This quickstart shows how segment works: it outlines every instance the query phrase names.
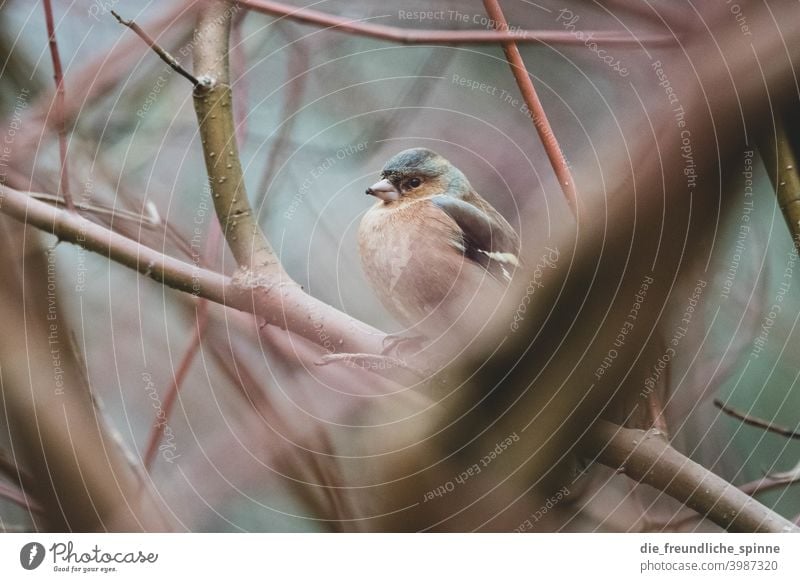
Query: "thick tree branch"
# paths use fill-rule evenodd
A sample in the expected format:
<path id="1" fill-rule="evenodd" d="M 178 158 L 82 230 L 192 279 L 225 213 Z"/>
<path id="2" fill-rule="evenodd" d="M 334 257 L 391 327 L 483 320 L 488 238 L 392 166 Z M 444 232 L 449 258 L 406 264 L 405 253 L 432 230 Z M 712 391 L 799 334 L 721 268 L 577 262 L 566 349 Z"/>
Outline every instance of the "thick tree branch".
<path id="1" fill-rule="evenodd" d="M 308 295 L 295 283 L 278 278 L 265 284 L 248 277 L 231 278 L 170 257 L 87 220 L 79 215 L 71 214 L 33 198 L 28 194 L 0 185 L 0 212 L 24 223 L 54 235 L 61 240 L 73 243 L 135 270 L 149 278 L 173 288 L 230 307 L 262 317 L 270 324 L 295 333 L 331 352 L 355 352 L 380 353 L 383 348 L 384 333 Z"/>
<path id="2" fill-rule="evenodd" d="M 772 134 L 765 134 L 759 142 L 759 152 L 776 193 L 779 206 L 783 214 L 796 248 L 800 251 L 800 172 L 797 166 L 797 159 L 785 127 L 785 121 L 779 115 L 775 121 L 774 143 Z"/>
<path id="3" fill-rule="evenodd" d="M 557 44 L 578 45 L 585 41 L 566 31 L 506 30 L 502 31 L 482 30 L 434 30 L 408 29 L 385 25 L 353 20 L 315 10 L 268 0 L 238 0 L 238 4 L 254 11 L 275 16 L 284 17 L 306 24 L 329 28 L 345 33 L 405 44 L 493 44 L 505 41 L 513 41 L 525 43 Z M 633 37 L 626 33 L 611 31 L 587 31 L 598 44 L 630 46 L 662 46 L 676 43 L 674 37 L 666 35 L 650 34 Z"/>
<path id="4" fill-rule="evenodd" d="M 216 211 L 224 236 L 240 268 L 253 277 L 282 276 L 288 284 L 293 284 L 283 270 L 255 217 L 248 199 L 236 140 L 229 72 L 229 38 L 232 14 L 238 8 L 233 2 L 210 2 L 199 12 L 194 45 L 194 64 L 196 75 L 202 83 L 195 87 L 194 99 L 205 160 Z"/>
<path id="5" fill-rule="evenodd" d="M 727 530 L 734 532 L 800 532 L 796 526 L 710 471 L 673 449 L 660 432 L 653 430 L 647 431 L 623 428 L 606 421 L 598 421 L 590 430 L 582 444 L 585 453 L 600 463 L 620 471 L 632 479 L 651 486 L 671 496 Z"/>

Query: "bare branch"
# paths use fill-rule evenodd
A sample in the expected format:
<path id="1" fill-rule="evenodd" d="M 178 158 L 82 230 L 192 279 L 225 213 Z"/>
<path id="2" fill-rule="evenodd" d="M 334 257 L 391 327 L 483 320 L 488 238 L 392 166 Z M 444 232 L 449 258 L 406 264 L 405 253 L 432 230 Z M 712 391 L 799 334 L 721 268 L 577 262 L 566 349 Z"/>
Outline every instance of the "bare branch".
<path id="1" fill-rule="evenodd" d="M 287 276 L 268 281 L 249 276 L 238 276 L 233 278 L 172 258 L 74 214 L 69 213 L 37 200 L 27 194 L 0 184 L 0 213 L 6 214 L 19 221 L 57 236 L 61 240 L 73 243 L 135 270 L 155 281 L 204 299 L 263 317 L 268 323 L 297 334 L 331 352 L 336 351 L 380 353 L 383 348 L 384 333 L 323 303 L 307 294 Z"/>
<path id="2" fill-rule="evenodd" d="M 759 142 L 759 152 L 776 193 L 779 205 L 783 214 L 796 249 L 800 250 L 800 173 L 797 166 L 797 158 L 794 151 L 784 126 L 785 121 L 779 116 L 775 121 L 774 143 L 771 135 L 765 135 Z"/>
<path id="3" fill-rule="evenodd" d="M 724 403 L 719 399 L 715 399 L 713 404 L 729 415 L 741 421 L 745 424 L 763 429 L 788 438 L 796 439 L 800 439 L 800 432 L 783 427 L 766 420 L 752 416 L 729 406 Z"/>
<path id="4" fill-rule="evenodd" d="M 535 128 L 543 144 L 545 151 L 557 177 L 567 202 L 574 215 L 578 215 L 578 204 L 574 181 L 559 144 L 553 132 L 541 102 L 538 96 L 515 41 L 510 40 L 502 43 L 505 55 L 527 107 Z M 509 27 L 498 1 L 499 0 L 484 0 L 484 5 L 489 16 L 495 24 L 496 29 L 500 31 L 508 31 Z"/>
<path id="5" fill-rule="evenodd" d="M 110 10 L 111 14 L 116 18 L 119 23 L 129 28 L 136 34 L 169 66 L 178 73 L 190 81 L 195 86 L 199 85 L 200 81 L 190 73 L 169 53 L 164 49 L 135 22 L 132 20 L 126 20 L 113 10 Z"/>
<path id="6" fill-rule="evenodd" d="M 194 46 L 194 68 L 204 83 L 195 88 L 195 105 L 214 204 L 224 236 L 240 268 L 258 277 L 273 276 L 284 276 L 288 279 L 259 225 L 249 204 L 236 140 L 229 72 L 228 46 L 232 14 L 237 7 L 230 2 L 213 2 L 206 5 L 199 13 Z"/>
<path id="7" fill-rule="evenodd" d="M 652 429 L 647 431 L 623 428 L 606 421 L 598 421 L 590 430 L 583 442 L 583 450 L 598 462 L 620 471 L 636 481 L 650 485 L 676 499 L 725 529 L 735 532 L 800 532 L 797 526 L 761 504 L 748 495 L 702 466 L 673 449 L 660 432 Z"/>
<path id="8" fill-rule="evenodd" d="M 542 31 L 526 30 L 502 31 L 480 30 L 416 30 L 352 20 L 315 10 L 268 0 L 238 0 L 237 4 L 257 12 L 288 18 L 307 24 L 330 28 L 339 32 L 405 44 L 493 44 L 505 41 L 548 44 L 583 44 L 584 40 L 564 31 Z M 627 33 L 612 31 L 587 31 L 598 44 L 606 45 L 639 46 L 662 46 L 676 44 L 673 36 L 652 34 L 637 36 L 632 36 Z"/>
<path id="9" fill-rule="evenodd" d="M 123 82 L 140 60 L 142 53 L 142 44 L 139 38 L 121 39 L 106 51 L 102 51 L 70 75 L 73 85 L 83 89 L 80 93 L 74 92 L 65 96 L 66 102 L 65 120 L 70 123 L 82 112 L 87 103 L 96 101 Z M 55 124 L 55 118 L 49 114 L 55 94 L 47 92 L 41 92 L 29 108 L 26 121 L 17 136 L 16 144 L 19 150 L 32 151 L 37 148 L 43 131 Z M 197 0 L 184 0 L 164 7 L 164 11 L 147 23 L 147 28 L 157 38 L 163 36 L 166 31 L 179 32 L 183 35 L 189 24 L 188 19 L 197 9 Z M 18 181 L 15 186 L 23 190 L 32 189 L 29 177 L 33 172 L 31 167 L 26 167 L 25 181 Z"/>
<path id="10" fill-rule="evenodd" d="M 69 175 L 67 161 L 67 138 L 64 82 L 62 66 L 55 33 L 55 28 L 51 0 L 43 0 L 47 31 L 49 39 L 49 45 L 54 72 L 54 79 L 56 84 L 55 107 L 56 122 L 58 130 L 59 150 L 61 168 L 59 185 L 60 193 L 64 200 L 69 211 L 74 212 L 75 208 L 69 190 Z"/>

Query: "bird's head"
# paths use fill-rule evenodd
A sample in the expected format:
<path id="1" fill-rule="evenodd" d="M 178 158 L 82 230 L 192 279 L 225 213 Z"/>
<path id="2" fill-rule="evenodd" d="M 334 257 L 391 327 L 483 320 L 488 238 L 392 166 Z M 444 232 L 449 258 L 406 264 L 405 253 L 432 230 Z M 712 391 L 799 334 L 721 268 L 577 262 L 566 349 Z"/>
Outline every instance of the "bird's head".
<path id="1" fill-rule="evenodd" d="M 471 187 L 463 173 L 442 156 L 431 150 L 424 148 L 413 148 L 402 151 L 391 158 L 385 165 L 381 173 L 381 180 L 366 190 L 366 194 L 378 197 L 386 203 L 423 198 L 446 193 L 458 194 L 469 191 Z"/>

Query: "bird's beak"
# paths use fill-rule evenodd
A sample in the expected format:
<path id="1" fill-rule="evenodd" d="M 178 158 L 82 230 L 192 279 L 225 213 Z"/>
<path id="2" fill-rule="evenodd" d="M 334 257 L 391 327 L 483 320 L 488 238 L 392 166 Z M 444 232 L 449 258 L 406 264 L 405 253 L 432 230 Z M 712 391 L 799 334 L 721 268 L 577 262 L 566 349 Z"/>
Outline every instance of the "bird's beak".
<path id="1" fill-rule="evenodd" d="M 386 202 L 395 201 L 400 198 L 400 193 L 388 179 L 382 179 L 366 190 L 366 194 L 369 195 L 375 196 Z"/>

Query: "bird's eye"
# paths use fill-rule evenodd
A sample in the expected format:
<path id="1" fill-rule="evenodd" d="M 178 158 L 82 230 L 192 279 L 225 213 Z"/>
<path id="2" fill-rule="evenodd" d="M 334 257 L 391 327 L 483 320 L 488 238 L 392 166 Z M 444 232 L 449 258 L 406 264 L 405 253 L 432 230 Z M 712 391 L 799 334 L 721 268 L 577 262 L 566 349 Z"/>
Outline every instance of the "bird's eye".
<path id="1" fill-rule="evenodd" d="M 414 177 L 407 181 L 407 187 L 412 188 L 416 188 L 420 186 L 422 182 L 420 178 L 419 178 Z"/>

